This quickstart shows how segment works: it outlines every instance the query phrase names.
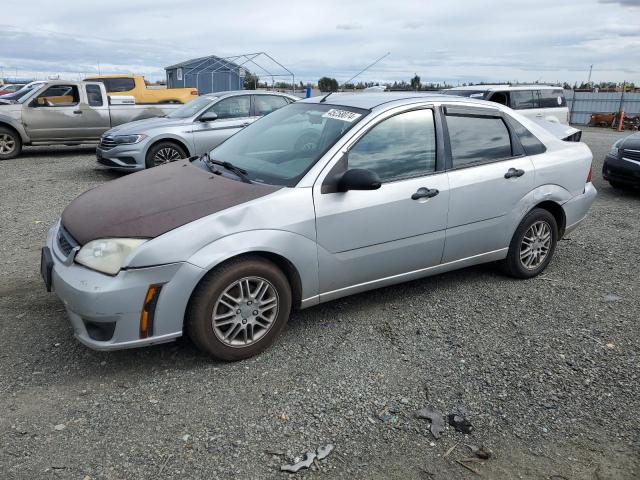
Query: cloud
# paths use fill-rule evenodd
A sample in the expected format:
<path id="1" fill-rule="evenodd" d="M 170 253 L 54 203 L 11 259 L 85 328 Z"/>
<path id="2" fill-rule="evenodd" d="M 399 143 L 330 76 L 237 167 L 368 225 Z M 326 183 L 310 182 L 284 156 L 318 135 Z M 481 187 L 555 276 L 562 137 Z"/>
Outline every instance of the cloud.
<path id="1" fill-rule="evenodd" d="M 636 7 L 640 7 L 640 0 L 598 0 L 601 2 L 599 3 L 608 4 L 619 4 L 623 6 Z"/>
<path id="2" fill-rule="evenodd" d="M 346 31 L 353 30 L 357 30 L 362 29 L 361 25 L 357 23 L 347 23 L 343 24 L 340 24 L 336 25 L 336 29 L 339 30 L 348 30 Z"/>

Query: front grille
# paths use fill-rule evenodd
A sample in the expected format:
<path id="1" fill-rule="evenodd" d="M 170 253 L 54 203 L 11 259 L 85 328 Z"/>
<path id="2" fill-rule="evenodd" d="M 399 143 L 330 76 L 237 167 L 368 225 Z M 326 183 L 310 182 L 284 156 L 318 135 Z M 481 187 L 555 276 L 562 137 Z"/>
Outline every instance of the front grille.
<path id="1" fill-rule="evenodd" d="M 109 136 L 105 136 L 101 138 L 99 146 L 100 149 L 105 151 L 109 150 L 113 148 L 117 145 L 113 137 Z"/>
<path id="2" fill-rule="evenodd" d="M 68 256 L 71 252 L 74 247 L 78 246 L 78 244 L 64 227 L 61 224 L 57 234 L 58 246 L 64 255 Z"/>
<path id="3" fill-rule="evenodd" d="M 637 161 L 640 161 L 640 150 L 630 149 L 622 149 L 622 157 Z"/>

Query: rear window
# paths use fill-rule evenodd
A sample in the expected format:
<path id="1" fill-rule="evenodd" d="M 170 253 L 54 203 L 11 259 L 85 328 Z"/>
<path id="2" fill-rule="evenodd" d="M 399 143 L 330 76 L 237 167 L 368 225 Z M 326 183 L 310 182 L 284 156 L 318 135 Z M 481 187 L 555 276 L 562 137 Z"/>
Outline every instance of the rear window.
<path id="1" fill-rule="evenodd" d="M 446 119 L 450 142 L 453 168 L 459 168 L 472 164 L 488 162 L 511 157 L 512 149 L 509 131 L 501 117 L 459 115 L 451 115 L 447 114 Z"/>
<path id="2" fill-rule="evenodd" d="M 135 87 L 135 81 L 131 78 L 98 78 L 94 79 L 86 79 L 88 80 L 103 83 L 108 93 L 125 92 L 133 90 Z"/>
<path id="3" fill-rule="evenodd" d="M 539 108 L 555 108 L 566 107 L 566 101 L 563 90 L 539 90 Z"/>

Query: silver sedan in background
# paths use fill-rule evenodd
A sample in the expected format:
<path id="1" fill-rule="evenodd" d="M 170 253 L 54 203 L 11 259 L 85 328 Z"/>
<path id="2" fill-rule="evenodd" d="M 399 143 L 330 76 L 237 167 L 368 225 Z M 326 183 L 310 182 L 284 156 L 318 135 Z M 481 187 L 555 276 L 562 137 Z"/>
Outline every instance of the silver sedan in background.
<path id="1" fill-rule="evenodd" d="M 136 121 L 118 126 L 106 132 L 101 138 L 96 152 L 98 164 L 111 169 L 125 171 L 136 171 L 195 155 L 201 155 L 209 151 L 240 130 L 262 116 L 296 101 L 298 97 L 277 92 L 243 90 L 204 95 L 188 103 L 164 117 Z"/>

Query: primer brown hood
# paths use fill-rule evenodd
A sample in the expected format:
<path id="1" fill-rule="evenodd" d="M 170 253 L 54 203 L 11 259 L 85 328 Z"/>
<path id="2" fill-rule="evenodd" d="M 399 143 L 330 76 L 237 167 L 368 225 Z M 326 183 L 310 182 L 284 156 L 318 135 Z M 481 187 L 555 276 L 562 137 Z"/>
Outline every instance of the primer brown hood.
<path id="1" fill-rule="evenodd" d="M 77 197 L 62 213 L 62 224 L 81 246 L 92 240 L 110 237 L 152 238 L 205 216 L 266 195 L 276 191 L 278 187 L 244 183 L 210 173 L 184 160 L 127 176 L 107 183 L 90 190 Z"/>

